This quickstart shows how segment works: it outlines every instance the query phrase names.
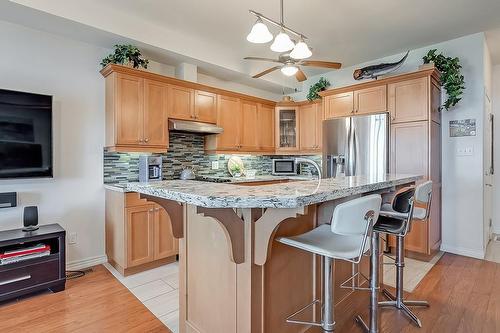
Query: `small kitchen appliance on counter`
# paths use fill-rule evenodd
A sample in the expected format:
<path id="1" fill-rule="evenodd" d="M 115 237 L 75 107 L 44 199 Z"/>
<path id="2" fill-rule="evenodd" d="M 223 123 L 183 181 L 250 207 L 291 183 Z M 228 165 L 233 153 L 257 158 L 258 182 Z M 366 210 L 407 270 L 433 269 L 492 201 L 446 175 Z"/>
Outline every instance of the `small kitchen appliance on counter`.
<path id="1" fill-rule="evenodd" d="M 194 170 L 190 168 L 187 168 L 183 169 L 180 175 L 180 179 L 183 180 L 192 180 L 196 179 L 196 176 Z"/>
<path id="2" fill-rule="evenodd" d="M 141 155 L 139 158 L 139 181 L 141 182 L 162 181 L 162 156 L 157 156 Z"/>
<path id="3" fill-rule="evenodd" d="M 273 159 L 272 162 L 272 174 L 282 176 L 289 175 L 294 176 L 292 175 L 297 175 L 297 165 L 295 159 Z"/>

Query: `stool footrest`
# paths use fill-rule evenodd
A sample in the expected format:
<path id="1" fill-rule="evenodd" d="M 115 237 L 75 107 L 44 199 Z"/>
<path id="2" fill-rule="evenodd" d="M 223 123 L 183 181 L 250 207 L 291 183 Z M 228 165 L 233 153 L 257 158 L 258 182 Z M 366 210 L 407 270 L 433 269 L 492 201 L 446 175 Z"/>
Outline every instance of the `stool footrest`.
<path id="1" fill-rule="evenodd" d="M 320 300 L 314 300 L 314 301 L 305 306 L 292 314 L 286 318 L 286 322 L 289 323 L 300 324 L 318 326 L 322 326 L 322 322 L 321 321 L 317 322 L 300 320 L 292 319 L 306 310 L 312 306 L 316 304 L 321 304 Z"/>
<path id="2" fill-rule="evenodd" d="M 345 281 L 344 282 L 340 284 L 340 288 L 345 289 L 357 290 L 364 291 L 370 291 L 372 290 L 368 287 L 361 287 L 362 283 L 367 282 L 369 282 L 369 279 L 360 272 L 357 272 Z M 360 277 L 364 280 L 360 281 L 359 277 Z M 358 279 L 355 278 L 357 277 Z"/>

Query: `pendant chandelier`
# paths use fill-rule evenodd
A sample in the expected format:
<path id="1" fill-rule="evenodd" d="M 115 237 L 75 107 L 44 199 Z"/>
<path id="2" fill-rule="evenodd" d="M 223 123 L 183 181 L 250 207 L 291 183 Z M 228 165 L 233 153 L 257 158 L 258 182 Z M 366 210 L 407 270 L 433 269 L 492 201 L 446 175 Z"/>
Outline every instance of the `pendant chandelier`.
<path id="1" fill-rule="evenodd" d="M 270 49 L 275 52 L 282 53 L 290 51 L 290 57 L 294 59 L 305 59 L 311 57 L 312 53 L 305 41 L 308 38 L 304 35 L 291 29 L 284 24 L 283 9 L 283 0 L 280 0 L 280 21 L 279 23 L 263 15 L 252 10 L 248 11 L 257 17 L 257 19 L 250 32 L 246 37 L 249 42 L 262 44 L 267 43 L 274 39 L 273 43 L 271 44 Z M 279 33 L 274 37 L 268 28 L 264 21 L 279 28 Z M 283 72 L 286 75 L 295 75 L 296 71 L 292 73 L 292 70 L 288 70 L 287 73 Z M 298 41 L 293 40 L 290 35 L 298 40 Z"/>

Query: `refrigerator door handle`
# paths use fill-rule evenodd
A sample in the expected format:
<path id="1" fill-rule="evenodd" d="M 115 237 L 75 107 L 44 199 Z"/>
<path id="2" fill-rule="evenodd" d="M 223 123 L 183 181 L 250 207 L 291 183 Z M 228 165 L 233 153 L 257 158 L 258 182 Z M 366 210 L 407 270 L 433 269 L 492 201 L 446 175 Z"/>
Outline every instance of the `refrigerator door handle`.
<path id="1" fill-rule="evenodd" d="M 346 146 L 345 151 L 345 175 L 350 177 L 351 173 L 351 138 L 352 120 L 353 119 L 349 118 L 349 124 L 347 132 Z"/>
<path id="2" fill-rule="evenodd" d="M 353 156 L 351 160 L 352 167 L 351 174 L 351 175 L 355 176 L 356 175 L 357 165 L 357 158 L 358 154 L 357 143 L 357 139 L 356 130 L 354 126 L 352 128 L 352 136 L 351 140 Z"/>
<path id="3" fill-rule="evenodd" d="M 352 117 L 350 120 L 350 124 L 348 132 L 347 142 L 346 165 L 346 176 L 351 176 L 355 175 L 356 165 L 356 150 L 355 131 Z"/>

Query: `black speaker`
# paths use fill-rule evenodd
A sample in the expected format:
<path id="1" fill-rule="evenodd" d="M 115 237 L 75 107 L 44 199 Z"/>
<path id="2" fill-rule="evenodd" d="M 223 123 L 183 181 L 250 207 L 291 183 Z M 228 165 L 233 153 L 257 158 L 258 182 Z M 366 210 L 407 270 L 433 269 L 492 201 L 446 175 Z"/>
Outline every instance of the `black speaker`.
<path id="1" fill-rule="evenodd" d="M 37 206 L 28 206 L 24 208 L 23 222 L 24 226 L 23 231 L 30 232 L 30 231 L 34 231 L 38 229 L 38 211 Z"/>

